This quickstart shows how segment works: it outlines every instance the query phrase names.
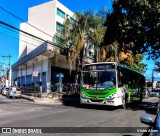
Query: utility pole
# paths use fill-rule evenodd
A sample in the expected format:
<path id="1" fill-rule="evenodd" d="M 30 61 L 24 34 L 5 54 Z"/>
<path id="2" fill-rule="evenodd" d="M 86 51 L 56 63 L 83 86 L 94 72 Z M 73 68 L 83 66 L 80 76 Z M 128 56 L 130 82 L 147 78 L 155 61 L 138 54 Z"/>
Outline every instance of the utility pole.
<path id="1" fill-rule="evenodd" d="M 154 68 L 152 71 L 152 91 L 153 89 L 154 77 Z"/>
<path id="2" fill-rule="evenodd" d="M 1 56 L 4 58 L 8 58 L 8 66 L 7 75 L 8 85 L 10 85 L 10 60 L 12 56 L 10 55 L 6 56 Z"/>
<path id="3" fill-rule="evenodd" d="M 3 86 L 4 84 L 4 80 L 3 82 L 4 78 L 3 80 L 4 77 L 2 76 L 5 76 L 5 71 L 6 73 L 5 69 L 6 68 L 2 66 L 6 64 L 1 62 L 0 63 L 0 72 L 1 70 L 0 79 Z"/>

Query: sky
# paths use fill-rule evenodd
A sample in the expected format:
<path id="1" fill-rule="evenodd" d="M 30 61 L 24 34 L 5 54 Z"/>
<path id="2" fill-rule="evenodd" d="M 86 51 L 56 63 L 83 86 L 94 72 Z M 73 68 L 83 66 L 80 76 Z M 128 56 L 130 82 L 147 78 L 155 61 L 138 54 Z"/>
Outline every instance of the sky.
<path id="1" fill-rule="evenodd" d="M 11 65 L 15 63 L 18 59 L 19 41 L 19 33 L 8 30 L 2 25 L 0 23 L 0 64 L 4 62 L 7 66 L 5 67 L 8 67 L 8 60 L 7 58 L 3 58 L 2 56 L 6 56 L 11 55 Z M 52 1 L 50 0 L 0 0 L 0 7 L 1 7 L 12 13 L 26 22 L 27 22 L 28 18 L 28 8 L 47 2 Z M 105 6 L 106 7 L 110 10 L 112 9 L 112 0 L 59 0 L 59 2 L 60 2 L 74 12 L 79 11 L 85 11 L 89 9 L 94 9 L 95 11 Z M 2 21 L 11 25 L 17 28 L 19 28 L 21 21 L 7 13 L 0 8 L 0 21 Z M 147 64 L 148 64 L 146 75 L 148 79 L 151 79 L 152 75 L 152 70 L 154 67 L 154 61 L 150 60 L 146 60 L 146 55 L 143 62 Z M 160 77 L 157 73 L 154 74 L 158 76 L 156 77 Z"/>

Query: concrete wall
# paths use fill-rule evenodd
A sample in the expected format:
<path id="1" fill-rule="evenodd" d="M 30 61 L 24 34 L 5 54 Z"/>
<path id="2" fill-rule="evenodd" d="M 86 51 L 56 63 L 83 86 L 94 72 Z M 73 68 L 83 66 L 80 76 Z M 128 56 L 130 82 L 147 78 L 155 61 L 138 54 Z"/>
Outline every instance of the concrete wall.
<path id="1" fill-rule="evenodd" d="M 54 0 L 49 2 L 45 3 L 29 8 L 28 13 L 28 23 L 32 25 L 31 26 L 26 23 L 24 23 L 20 24 L 20 29 L 26 32 L 41 38 L 47 41 L 49 41 L 53 42 L 56 31 L 56 22 L 63 24 L 65 20 L 68 16 L 73 18 L 74 13 L 62 4 L 56 0 Z M 31 63 L 33 64 L 27 63 L 26 69 L 25 66 L 21 72 L 20 68 L 17 72 L 17 77 L 19 77 L 23 76 L 23 84 L 24 82 L 24 76 L 25 78 L 25 82 L 33 82 L 34 78 L 33 77 L 31 78 L 30 76 L 26 77 L 26 75 L 32 75 L 34 70 L 35 71 L 39 71 L 37 72 L 40 73 L 40 77 L 38 78 L 45 81 L 42 84 L 47 88 L 43 87 L 48 91 L 50 91 L 51 78 L 51 59 L 47 58 L 39 61 L 39 57 L 42 57 L 38 55 L 37 60 L 38 61 Z M 24 56 L 28 54 L 35 49 L 41 45 L 44 41 L 42 41 L 27 35 L 23 33 L 20 33 L 19 50 L 19 59 L 23 60 L 25 58 Z M 65 19 L 61 18 L 57 13 L 57 8 L 61 9 L 66 14 Z M 32 26 L 35 26 L 36 28 L 33 28 Z M 37 30 L 36 27 L 37 28 L 42 31 Z"/>
<path id="2" fill-rule="evenodd" d="M 28 23 L 31 24 L 32 26 L 29 25 L 26 23 L 21 23 L 20 25 L 20 29 L 31 34 L 41 38 L 47 41 L 47 40 L 52 42 L 55 39 L 53 38 L 56 32 L 56 22 L 58 22 L 62 24 L 66 20 L 57 15 L 57 8 L 61 9 L 62 11 L 66 13 L 66 18 L 68 14 L 71 18 L 75 14 L 66 7 L 56 0 L 45 3 L 29 8 L 28 13 Z M 30 52 L 43 43 L 43 41 L 37 39 L 27 35 L 20 33 L 20 39 L 21 39 L 19 43 L 19 59 L 20 59 Z M 34 26 L 37 28 L 32 27 L 33 26 Z M 35 29 L 38 28 L 39 30 Z M 44 32 L 41 32 L 42 30 Z M 41 31 L 39 31 L 40 29 Z"/>
<path id="3" fill-rule="evenodd" d="M 29 8 L 28 13 L 28 23 L 29 23 L 43 31 L 43 32 L 42 32 L 38 30 L 33 28 L 32 30 L 32 34 L 33 34 L 46 40 L 52 41 L 52 38 L 55 32 L 54 29 L 55 24 L 55 20 L 54 17 L 56 13 L 55 14 L 55 9 L 56 5 L 55 1 L 52 1 L 39 5 Z M 42 33 L 44 32 L 47 33 L 47 34 Z M 51 36 L 48 36 L 49 35 Z"/>

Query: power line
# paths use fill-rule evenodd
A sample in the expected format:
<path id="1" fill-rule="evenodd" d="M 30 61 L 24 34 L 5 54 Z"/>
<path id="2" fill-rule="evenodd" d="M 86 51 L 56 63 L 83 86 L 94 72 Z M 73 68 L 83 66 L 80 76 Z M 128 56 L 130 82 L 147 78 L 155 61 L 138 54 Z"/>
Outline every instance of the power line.
<path id="1" fill-rule="evenodd" d="M 49 43 L 53 45 L 54 44 L 41 38 L 36 36 L 24 31 L 17 28 L 8 24 L 4 22 L 0 21 L 0 24 L 4 25 L 13 29 L 21 32 L 25 34 L 40 40 L 44 42 Z M 58 45 L 57 47 L 59 47 Z"/>
<path id="2" fill-rule="evenodd" d="M 1 34 L 4 34 L 15 39 L 17 39 L 24 42 L 29 43 L 29 44 L 32 44 L 32 43 L 30 43 L 27 41 L 31 39 L 33 43 L 33 40 L 35 40 L 34 43 L 36 43 L 37 42 L 38 45 L 35 44 L 32 45 L 37 46 L 42 42 L 39 40 L 34 38 L 27 35 L 26 34 L 21 33 L 22 36 L 21 38 L 14 37 L 13 35 L 8 34 L 8 32 L 4 30 L 1 30 L 7 33 L 0 32 Z M 8 29 L 10 31 L 14 32 L 14 33 L 19 33 L 17 31 L 14 31 L 14 30 L 4 27 L 3 28 Z M 1 26 L 2 27 L 2 26 Z"/>
<path id="3" fill-rule="evenodd" d="M 14 29 L 14 30 L 22 32 L 22 33 L 27 35 L 31 37 L 33 37 L 46 43 L 49 43 L 49 46 L 53 46 L 63 49 L 67 49 L 66 47 L 63 47 L 53 43 L 49 41 L 47 41 L 37 36 L 36 36 L 24 31 L 17 28 L 2 21 L 0 21 L 0 25 L 1 24 L 10 28 Z M 70 51 L 69 49 L 67 50 L 71 52 L 71 50 Z M 59 52 L 59 54 L 60 54 L 60 53 Z"/>
<path id="4" fill-rule="evenodd" d="M 48 43 L 53 46 L 63 49 L 68 49 L 68 51 L 72 52 L 72 50 L 69 50 L 68 48 L 60 46 L 56 44 L 49 41 L 43 39 L 39 37 L 24 31 L 17 28 L 13 26 L 2 21 L 0 21 L 0 25 L 1 24 L 8 27 L 13 29 L 17 31 L 19 31 L 27 35 L 35 38 L 44 42 Z"/>
<path id="5" fill-rule="evenodd" d="M 7 27 L 3 26 L 0 25 L 0 27 L 7 29 L 15 33 L 20 34 L 18 32 L 14 30 Z M 34 38 L 22 33 L 19 35 L 22 35 L 29 38 L 33 39 L 39 42 L 41 42 L 39 40 L 35 39 Z"/>
<path id="6" fill-rule="evenodd" d="M 53 38 L 54 37 L 45 32 L 34 26 L 27 22 L 26 22 L 22 19 L 9 11 L 1 7 L 0 8 L 0 9 L 11 15 L 16 18 L 22 21 L 23 22 L 24 22 L 37 30 Z"/>
<path id="7" fill-rule="evenodd" d="M 39 45 L 31 43 L 27 41 L 25 40 L 27 39 L 24 40 L 17 38 L 6 33 L 0 32 L 0 34 L 3 34 L 15 39 L 19 39 L 19 40 L 28 44 L 30 44 L 37 47 L 38 46 L 40 45 L 38 44 Z"/>

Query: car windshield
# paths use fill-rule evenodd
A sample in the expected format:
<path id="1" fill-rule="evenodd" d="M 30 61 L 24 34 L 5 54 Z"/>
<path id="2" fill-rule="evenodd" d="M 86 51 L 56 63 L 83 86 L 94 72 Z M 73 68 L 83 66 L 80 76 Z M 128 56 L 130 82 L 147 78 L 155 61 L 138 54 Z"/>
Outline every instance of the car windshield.
<path id="1" fill-rule="evenodd" d="M 116 83 L 116 74 L 115 70 L 111 70 L 113 71 L 85 71 L 87 72 L 83 71 L 82 74 L 82 86 L 87 89 L 111 89 L 115 87 Z"/>
<path id="2" fill-rule="evenodd" d="M 158 90 L 152 90 L 152 92 L 158 92 Z"/>

